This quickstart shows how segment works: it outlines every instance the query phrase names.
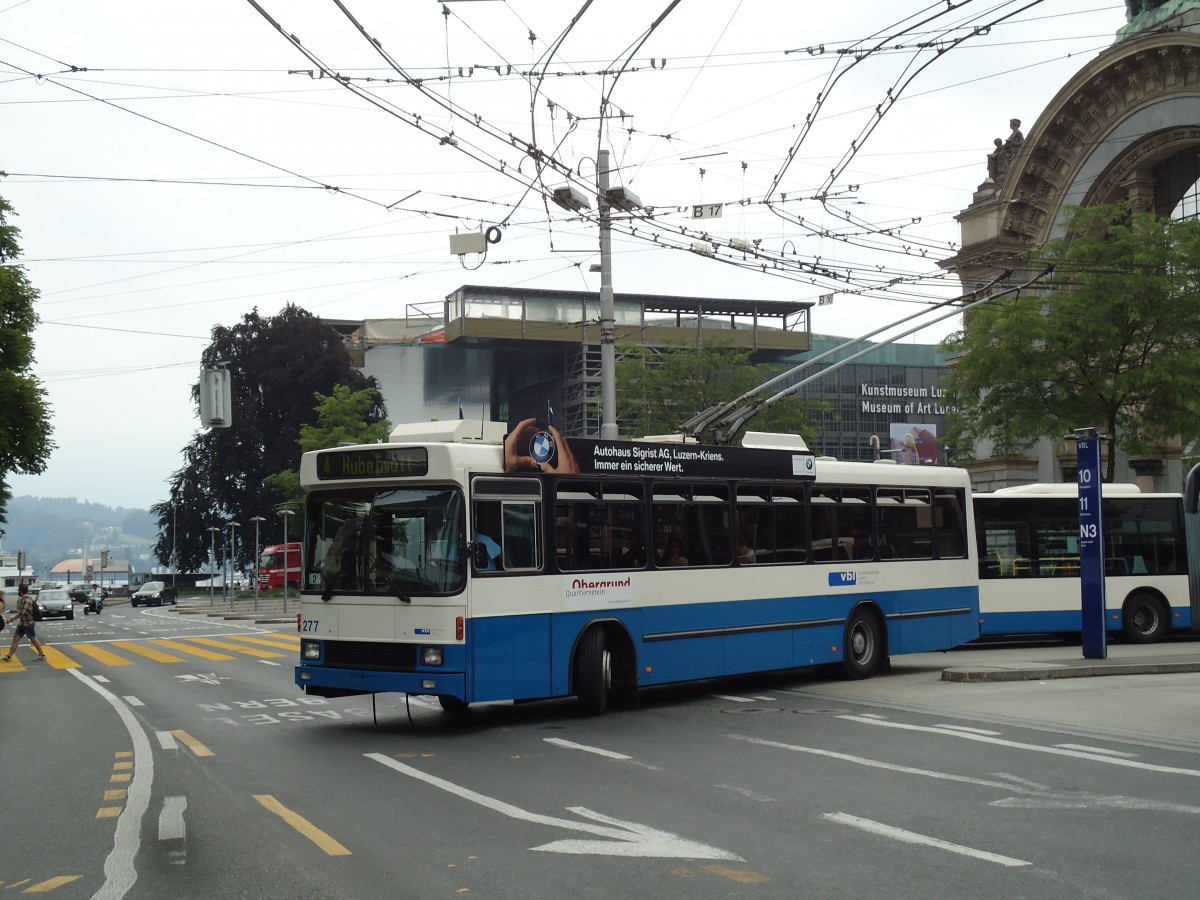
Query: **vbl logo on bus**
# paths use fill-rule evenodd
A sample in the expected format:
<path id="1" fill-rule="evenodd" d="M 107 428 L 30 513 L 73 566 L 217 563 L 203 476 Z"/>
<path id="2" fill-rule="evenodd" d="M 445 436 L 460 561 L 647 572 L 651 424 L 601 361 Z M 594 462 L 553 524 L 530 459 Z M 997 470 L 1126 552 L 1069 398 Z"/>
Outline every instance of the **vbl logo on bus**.
<path id="1" fill-rule="evenodd" d="M 830 572 L 828 576 L 828 583 L 830 587 L 843 586 L 852 586 L 856 584 L 856 573 L 852 571 L 844 571 L 840 572 Z"/>

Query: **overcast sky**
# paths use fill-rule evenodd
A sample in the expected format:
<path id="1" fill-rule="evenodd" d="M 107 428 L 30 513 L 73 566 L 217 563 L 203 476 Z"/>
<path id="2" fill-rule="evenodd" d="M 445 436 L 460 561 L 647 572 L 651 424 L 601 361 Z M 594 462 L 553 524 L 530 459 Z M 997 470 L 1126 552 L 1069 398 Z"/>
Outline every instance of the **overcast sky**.
<path id="1" fill-rule="evenodd" d="M 320 316 L 349 319 L 403 317 L 412 304 L 437 303 L 462 284 L 598 291 L 598 228 L 544 200 L 569 179 L 593 193 L 598 148 L 611 150 L 614 183 L 631 187 L 655 218 L 619 224 L 612 243 L 615 291 L 812 301 L 832 292 L 836 300 L 813 310 L 813 332 L 854 337 L 960 292 L 936 262 L 953 254 L 959 235 L 954 218 L 986 176 L 986 154 L 1016 116 L 1027 132 L 1061 85 L 1104 49 L 1125 22 L 1124 3 L 1077 0 L 944 2 L 764 0 L 595 0 L 571 26 L 584 0 L 274 0 L 165 3 L 148 0 L 0 0 L 0 192 L 17 210 L 26 271 L 40 291 L 36 373 L 48 392 L 58 448 L 42 476 L 12 476 L 13 492 L 143 508 L 159 500 L 199 424 L 188 394 L 213 326 L 235 324 L 251 308 L 272 316 L 289 300 Z M 448 235 L 496 227 L 501 237 L 483 257 L 450 255 Z M 711 260 L 682 249 L 705 236 L 720 248 Z M 721 218 L 694 220 L 695 204 L 723 204 Z M 956 328 L 951 320 L 912 339 L 933 342 Z M 757 242 L 758 258 L 732 250 L 730 239 Z"/>

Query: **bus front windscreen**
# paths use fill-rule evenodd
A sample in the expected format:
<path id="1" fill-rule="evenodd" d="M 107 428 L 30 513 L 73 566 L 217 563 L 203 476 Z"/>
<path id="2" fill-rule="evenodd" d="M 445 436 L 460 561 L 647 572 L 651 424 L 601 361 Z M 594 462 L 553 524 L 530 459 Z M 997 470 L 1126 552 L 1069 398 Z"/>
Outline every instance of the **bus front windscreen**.
<path id="1" fill-rule="evenodd" d="M 374 491 L 315 492 L 309 496 L 306 507 L 305 590 L 320 592 L 325 600 L 339 594 L 388 595 L 406 599 L 421 595 L 445 595 L 459 592 L 464 584 L 465 536 L 464 503 L 458 488 L 403 488 Z"/>

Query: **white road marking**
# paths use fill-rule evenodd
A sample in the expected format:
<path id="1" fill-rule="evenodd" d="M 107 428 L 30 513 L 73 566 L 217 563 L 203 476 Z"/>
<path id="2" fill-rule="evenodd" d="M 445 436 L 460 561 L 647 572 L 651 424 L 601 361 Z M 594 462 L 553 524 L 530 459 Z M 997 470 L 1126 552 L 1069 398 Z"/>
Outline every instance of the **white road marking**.
<path id="1" fill-rule="evenodd" d="M 996 781 L 901 765 L 833 751 L 796 745 L 739 735 L 734 734 L 728 737 L 752 744 L 803 753 L 842 761 L 874 768 L 954 782 L 996 788 L 1010 792 L 1014 787 L 1010 782 Z"/>
<path id="2" fill-rule="evenodd" d="M 1069 757 L 1148 771 L 1194 777 L 1200 777 L 1200 770 L 1165 766 L 1141 762 L 1135 759 L 1116 758 L 1091 751 L 1065 749 L 1057 747 L 1030 744 L 960 731 L 953 731 L 940 727 L 932 727 L 874 720 L 865 717 L 848 715 L 839 717 L 848 721 L 855 721 L 875 726 L 953 736 L 967 740 L 972 740 L 1006 747 Z"/>
<path id="3" fill-rule="evenodd" d="M 754 698 L 733 696 L 729 695 L 711 694 L 710 696 L 716 699 L 729 702 L 746 703 L 756 702 Z"/>
<path id="4" fill-rule="evenodd" d="M 67 669 L 69 673 L 98 693 L 113 706 L 125 727 L 133 744 L 134 766 L 131 780 L 127 788 L 126 803 L 116 823 L 113 849 L 105 859 L 104 868 L 105 881 L 92 896 L 98 900 L 120 900 L 131 890 L 137 879 L 136 862 L 139 850 L 142 819 L 148 808 L 153 784 L 154 762 L 148 737 L 129 708 L 115 695 L 75 669 Z"/>
<path id="5" fill-rule="evenodd" d="M 406 775 L 513 819 L 551 827 L 583 832 L 601 837 L 607 840 L 565 840 L 530 848 L 537 851 L 629 857 L 662 858 L 719 859 L 745 862 L 743 858 L 728 851 L 686 839 L 678 835 L 640 824 L 612 818 L 582 807 L 570 807 L 567 811 L 602 824 L 598 825 L 533 813 L 433 776 L 379 753 L 367 753 L 366 757 Z"/>
<path id="6" fill-rule="evenodd" d="M 144 706 L 144 703 L 134 696 L 129 696 L 127 695 L 122 698 L 125 702 L 134 707 L 140 707 Z"/>
<path id="7" fill-rule="evenodd" d="M 732 791 L 758 802 L 774 802 L 774 798 L 768 796 L 762 795 L 748 789 L 732 785 L 719 784 L 715 787 Z"/>
<path id="8" fill-rule="evenodd" d="M 165 798 L 158 820 L 158 840 L 179 840 L 186 838 L 186 831 L 183 814 L 187 806 L 186 796 L 170 796 Z"/>
<path id="9" fill-rule="evenodd" d="M 593 747 L 558 738 L 544 738 L 545 742 L 568 749 L 574 749 L 613 759 L 626 760 L 631 759 L 630 756 L 613 751 L 606 750 L 601 748 Z"/>
<path id="10" fill-rule="evenodd" d="M 161 749 L 168 750 L 178 750 L 178 745 L 174 736 L 170 731 L 156 731 L 155 734 Z"/>
<path id="11" fill-rule="evenodd" d="M 1137 758 L 1137 754 L 1109 749 L 1069 743 L 1057 744 L 1056 746 L 1064 749 L 1081 751 L 1085 752 L 1129 759 Z"/>
<path id="12" fill-rule="evenodd" d="M 866 832 L 906 843 L 926 846 L 1009 867 L 1031 866 L 1030 862 L 953 843 L 844 813 L 827 813 L 822 815 L 823 819 L 852 827 Z"/>
<path id="13" fill-rule="evenodd" d="M 938 728 L 988 736 L 997 736 L 1002 733 L 992 730 L 982 729 L 952 724 L 941 723 L 936 726 Z M 874 715 L 873 718 L 883 718 Z"/>
<path id="14" fill-rule="evenodd" d="M 102 675 L 96 675 L 91 676 L 94 681 L 105 684 L 110 683 L 110 680 L 106 677 Z"/>
<path id="15" fill-rule="evenodd" d="M 260 658 L 259 662 L 265 665 L 274 666 L 278 666 L 283 665 L 276 661 L 261 659 Z"/>

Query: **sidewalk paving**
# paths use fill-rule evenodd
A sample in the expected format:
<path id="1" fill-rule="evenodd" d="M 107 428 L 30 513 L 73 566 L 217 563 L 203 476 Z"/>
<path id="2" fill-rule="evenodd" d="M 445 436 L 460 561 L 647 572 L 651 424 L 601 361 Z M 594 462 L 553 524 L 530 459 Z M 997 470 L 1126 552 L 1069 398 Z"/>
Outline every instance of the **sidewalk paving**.
<path id="1" fill-rule="evenodd" d="M 1200 641 L 1187 635 L 1153 645 L 1117 643 L 1110 642 L 1107 647 L 1108 655 L 1105 659 L 1084 659 L 1081 646 L 1062 643 L 1052 644 L 981 643 L 965 646 L 950 653 L 961 661 L 942 670 L 941 680 L 952 682 L 994 682 L 1059 679 L 1089 677 L 1200 672 Z"/>

